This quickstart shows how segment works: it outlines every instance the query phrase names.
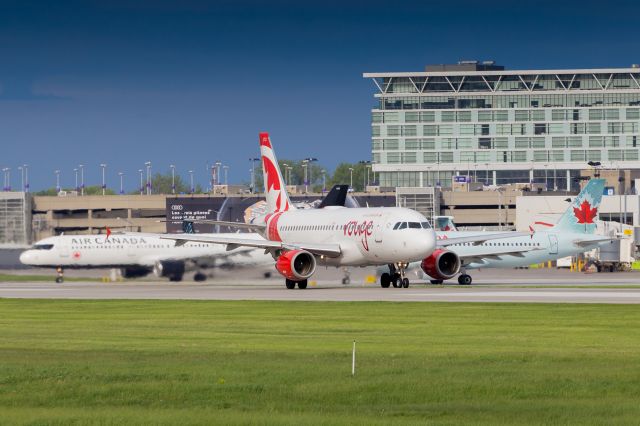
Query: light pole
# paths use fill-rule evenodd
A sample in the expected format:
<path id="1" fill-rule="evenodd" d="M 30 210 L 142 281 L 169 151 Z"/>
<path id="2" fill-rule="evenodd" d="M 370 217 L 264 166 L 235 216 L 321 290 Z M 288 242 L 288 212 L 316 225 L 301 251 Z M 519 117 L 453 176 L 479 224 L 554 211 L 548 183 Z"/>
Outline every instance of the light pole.
<path id="1" fill-rule="evenodd" d="M 80 190 L 78 182 L 78 168 L 74 168 L 73 170 L 75 175 L 75 182 L 76 196 L 80 191 Z"/>
<path id="2" fill-rule="evenodd" d="M 101 170 L 102 168 L 102 195 L 104 196 L 106 192 L 106 187 L 105 172 L 107 165 L 103 163 L 104 164 L 100 164 Z"/>
<path id="3" fill-rule="evenodd" d="M 216 184 L 219 185 L 220 185 L 220 168 L 222 164 L 220 161 L 216 161 L 215 163 L 216 171 Z"/>
<path id="4" fill-rule="evenodd" d="M 118 174 L 120 178 L 120 192 L 119 190 L 120 195 L 124 195 L 123 180 L 124 173 L 122 172 L 118 172 Z"/>
<path id="5" fill-rule="evenodd" d="M 307 162 L 308 168 L 308 180 L 311 186 L 313 192 L 312 184 L 313 186 L 312 171 L 312 164 L 313 162 L 317 162 L 319 160 L 316 158 L 310 157 L 304 160 L 308 161 Z"/>
<path id="6" fill-rule="evenodd" d="M 84 194 L 84 187 L 85 189 L 84 180 L 84 166 L 85 165 L 81 164 L 78 166 L 80 170 L 80 186 L 81 196 L 85 195 Z"/>
<path id="7" fill-rule="evenodd" d="M 10 168 L 2 168 L 4 180 L 3 185 L 3 191 L 9 191 L 11 190 L 10 179 Z"/>
<path id="8" fill-rule="evenodd" d="M 229 166 L 225 165 L 223 166 L 222 166 L 224 173 L 224 185 L 227 186 L 228 186 L 228 172 Z"/>
<path id="9" fill-rule="evenodd" d="M 18 170 L 20 171 L 21 177 L 21 188 L 23 192 L 24 190 L 24 170 L 22 166 L 18 166 Z"/>
<path id="10" fill-rule="evenodd" d="M 189 170 L 188 172 L 190 176 L 190 194 L 193 194 L 194 192 L 193 172 L 193 170 Z"/>
<path id="11" fill-rule="evenodd" d="M 283 162 L 283 167 L 285 172 L 284 176 L 285 182 L 285 186 L 289 185 L 289 181 L 287 177 L 287 173 L 289 166 L 288 164 L 284 164 Z"/>
<path id="12" fill-rule="evenodd" d="M 172 189 L 172 194 L 175 194 L 175 165 L 171 164 L 173 165 L 170 165 L 172 176 L 172 184 L 171 191 Z"/>
<path id="13" fill-rule="evenodd" d="M 489 184 L 489 163 L 485 163 L 486 171 L 486 179 L 485 179 L 487 187 Z"/>
<path id="14" fill-rule="evenodd" d="M 303 176 L 305 191 L 305 195 L 308 191 L 308 180 L 307 176 L 308 170 L 307 172 L 308 166 L 308 159 L 307 161 L 306 159 L 302 161 L 303 172 Z"/>
<path id="15" fill-rule="evenodd" d="M 353 189 L 353 170 L 355 170 L 351 167 L 349 168 L 350 174 L 350 188 Z"/>
<path id="16" fill-rule="evenodd" d="M 366 194 L 369 178 L 369 171 L 368 167 L 370 167 L 371 161 L 367 160 L 363 160 L 359 161 L 359 164 L 363 165 L 364 169 L 363 170 L 363 190 Z M 366 170 L 366 174 L 365 176 L 364 170 Z"/>
<path id="17" fill-rule="evenodd" d="M 147 195 L 150 195 L 152 190 L 151 185 L 151 168 L 152 164 L 150 161 L 146 162 L 145 161 L 146 171 L 146 189 Z"/>
<path id="18" fill-rule="evenodd" d="M 251 173 L 250 188 L 250 193 L 255 193 L 255 162 L 261 160 L 258 158 L 249 158 L 249 161 L 251 165 L 251 170 L 250 168 Z"/>
<path id="19" fill-rule="evenodd" d="M 23 166 L 25 173 L 25 179 L 24 190 L 27 194 L 28 193 L 30 192 L 29 173 L 28 174 L 29 168 L 27 164 L 24 164 Z"/>
<path id="20" fill-rule="evenodd" d="M 60 191 L 61 190 L 60 185 L 60 170 L 55 170 L 54 173 L 56 177 L 56 193 L 57 195 Z"/>
<path id="21" fill-rule="evenodd" d="M 143 169 L 138 169 L 140 180 L 140 185 L 139 189 L 140 191 L 140 195 L 143 195 L 144 193 L 143 173 Z"/>
<path id="22" fill-rule="evenodd" d="M 291 172 L 293 168 L 292 166 L 288 166 L 286 170 L 288 173 L 288 178 L 287 182 L 289 182 L 289 185 L 293 184 L 291 182 Z"/>
<path id="23" fill-rule="evenodd" d="M 322 194 L 323 192 L 323 195 L 326 190 L 326 170 L 322 169 L 321 171 L 322 177 Z"/>

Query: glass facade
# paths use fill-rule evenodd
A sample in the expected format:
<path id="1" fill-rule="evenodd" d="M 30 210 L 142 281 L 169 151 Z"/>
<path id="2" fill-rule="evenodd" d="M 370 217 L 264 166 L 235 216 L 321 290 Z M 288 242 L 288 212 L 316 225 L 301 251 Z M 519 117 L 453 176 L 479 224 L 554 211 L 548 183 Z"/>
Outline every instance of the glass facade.
<path id="1" fill-rule="evenodd" d="M 526 71 L 493 71 L 447 72 L 364 74 L 368 78 L 372 78 L 378 90 L 371 117 L 373 162 L 382 186 L 450 186 L 454 175 L 470 175 L 473 179 L 491 184 L 546 182 L 548 189 L 576 189 L 579 170 L 587 168 L 587 161 L 600 161 L 604 166 L 640 169 L 638 138 L 640 134 L 640 68 L 608 70 Z"/>

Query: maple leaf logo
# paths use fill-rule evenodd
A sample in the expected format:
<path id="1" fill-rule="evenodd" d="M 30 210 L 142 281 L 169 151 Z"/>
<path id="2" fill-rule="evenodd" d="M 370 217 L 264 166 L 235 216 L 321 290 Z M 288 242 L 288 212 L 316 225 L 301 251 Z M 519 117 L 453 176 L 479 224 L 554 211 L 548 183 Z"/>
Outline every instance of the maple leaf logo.
<path id="1" fill-rule="evenodd" d="M 574 214 L 579 224 L 593 224 L 593 221 L 597 214 L 597 208 L 592 208 L 590 204 L 587 200 L 583 200 L 579 208 L 573 207 Z"/>
<path id="2" fill-rule="evenodd" d="M 264 166 L 267 176 L 267 182 L 266 191 L 270 191 L 271 189 L 280 190 L 280 183 L 277 170 L 274 165 L 267 157 L 263 157 L 263 162 Z"/>

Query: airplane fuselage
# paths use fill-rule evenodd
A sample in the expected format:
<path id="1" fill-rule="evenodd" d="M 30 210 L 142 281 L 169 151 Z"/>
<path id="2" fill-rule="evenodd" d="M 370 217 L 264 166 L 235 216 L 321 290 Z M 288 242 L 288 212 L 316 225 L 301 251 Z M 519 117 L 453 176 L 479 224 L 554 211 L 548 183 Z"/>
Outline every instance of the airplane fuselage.
<path id="1" fill-rule="evenodd" d="M 539 231 L 529 236 L 520 236 L 483 242 L 482 244 L 465 243 L 448 246 L 448 250 L 453 251 L 461 257 L 466 257 L 483 254 L 490 250 L 497 252 L 513 250 L 524 250 L 516 255 L 510 255 L 484 256 L 481 260 L 468 263 L 463 265 L 466 269 L 489 268 L 507 268 L 520 267 L 550 261 L 584 252 L 599 247 L 603 242 L 595 242 L 591 245 L 579 247 L 572 242 L 579 240 L 588 240 L 591 236 L 586 234 L 570 233 L 563 233 L 548 231 Z M 479 235 L 481 233 L 469 231 L 456 231 L 454 232 L 437 232 L 437 239 L 443 239 Z"/>
<path id="2" fill-rule="evenodd" d="M 49 237 L 39 241 L 30 249 L 23 252 L 19 258 L 24 265 L 44 267 L 85 268 L 96 268 L 134 266 L 142 266 L 151 267 L 159 260 L 171 260 L 172 256 L 178 259 L 198 258 L 220 254 L 228 254 L 223 246 L 199 242 L 189 242 L 183 245 L 177 245 L 172 241 L 159 238 L 159 236 L 129 233 L 125 234 L 99 235 L 65 235 Z M 257 260 L 264 262 L 270 259 L 257 250 L 240 249 L 247 252 L 233 261 L 251 263 Z M 258 235 L 248 234 L 252 238 L 262 238 Z"/>
<path id="3" fill-rule="evenodd" d="M 294 244 L 298 243 L 339 244 L 342 254 L 338 257 L 320 256 L 319 264 L 334 266 L 354 266 L 379 265 L 400 262 L 410 262 L 425 259 L 435 248 L 435 234 L 431 226 L 423 215 L 413 210 L 402 208 L 359 208 L 327 207 L 322 209 L 294 210 L 270 214 L 260 220 L 266 225 L 265 237 L 270 240 Z M 407 223 L 406 227 L 399 228 L 398 223 Z"/>

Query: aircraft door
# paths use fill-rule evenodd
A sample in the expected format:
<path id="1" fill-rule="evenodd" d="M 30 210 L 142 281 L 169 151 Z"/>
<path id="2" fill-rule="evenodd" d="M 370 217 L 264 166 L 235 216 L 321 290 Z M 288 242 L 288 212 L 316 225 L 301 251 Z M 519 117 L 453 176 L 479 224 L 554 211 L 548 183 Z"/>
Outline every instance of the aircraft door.
<path id="1" fill-rule="evenodd" d="M 558 252 L 558 242 L 557 235 L 553 234 L 549 234 L 548 239 L 549 237 L 549 254 L 557 254 Z"/>
<path id="2" fill-rule="evenodd" d="M 66 240 L 66 238 L 60 238 L 60 243 L 55 244 L 58 248 L 58 253 L 61 258 L 66 259 L 70 257 L 70 246 L 69 241 Z"/>
<path id="3" fill-rule="evenodd" d="M 382 242 L 382 238 L 383 228 L 380 222 L 379 221 L 376 225 L 375 230 L 375 234 L 374 239 L 376 243 L 380 243 Z"/>

